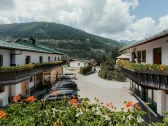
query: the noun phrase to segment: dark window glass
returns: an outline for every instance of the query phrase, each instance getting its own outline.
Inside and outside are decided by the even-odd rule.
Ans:
[[[51,58],[50,60],[50,55],[48,58],[48,62],[50,62]]]
[[[26,56],[25,63],[25,64],[29,64],[31,61],[31,57],[30,56]]]
[[[39,62],[42,63],[43,63],[43,57],[41,56],[39,56]]]
[[[5,91],[5,87],[4,86],[0,86],[0,93],[4,92]]]
[[[138,51],[138,63],[142,62],[141,61],[141,51]]]
[[[0,66],[3,66],[3,55],[0,55]]]
[[[146,50],[143,50],[142,53],[142,62],[146,62]]]

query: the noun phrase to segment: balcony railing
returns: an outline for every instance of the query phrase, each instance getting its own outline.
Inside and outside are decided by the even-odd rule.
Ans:
[[[155,89],[168,90],[168,73],[166,73],[159,71],[142,70],[130,70],[126,68],[122,67],[121,66],[122,71],[125,75],[126,76],[134,82],[138,84],[146,87]]]
[[[64,64],[64,62],[58,62],[56,63],[50,63],[36,64],[24,65],[20,67],[19,66],[15,67],[6,67],[0,68],[0,85],[6,85],[11,84],[18,83],[24,80],[28,79],[34,74],[46,71],[51,70],[55,68]]]

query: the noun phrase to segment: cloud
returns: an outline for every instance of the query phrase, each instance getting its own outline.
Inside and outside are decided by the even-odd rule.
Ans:
[[[0,15],[0,24],[10,24],[11,22],[8,18],[2,17]]]
[[[83,25],[88,25],[90,30],[93,32],[100,33],[98,34],[109,33],[114,34],[119,32],[123,30],[131,23],[134,16],[131,16],[129,13],[129,4],[125,3],[120,0],[107,0],[103,7],[99,9],[103,10],[101,12],[100,14],[98,11],[92,13],[90,12],[92,16],[92,21],[85,24]],[[88,15],[87,17],[89,17]]]
[[[35,21],[46,21],[59,23],[67,25],[74,26],[81,29],[94,34],[112,38],[118,40],[129,40],[142,39],[154,33],[159,29],[165,29],[168,25],[168,15],[164,16],[159,19],[159,23],[150,17],[143,17],[145,18],[135,20],[135,15],[130,14],[130,9],[135,9],[139,4],[138,0],[0,0],[1,4],[0,5],[1,10],[0,17],[0,24],[9,23],[15,23]]]
[[[158,26],[157,26],[159,31],[164,31],[162,30],[168,29],[168,15],[166,15],[164,16],[159,18],[159,22]]]
[[[152,34],[156,32],[155,23],[156,23],[155,20],[150,17],[146,17],[138,20],[132,24],[131,23],[129,27],[126,31],[127,34],[125,35],[129,37],[128,39],[131,40],[136,40],[134,39],[139,40],[145,38],[143,37],[148,37],[152,35]]]
[[[3,10],[13,9],[14,7],[14,1],[12,0],[0,0],[0,8],[1,12]]]
[[[153,18],[149,17],[145,17],[141,19],[136,20],[136,21],[129,25],[129,27],[122,32],[121,32],[117,34],[111,35],[112,36],[110,37],[115,39],[120,38],[117,40],[141,40],[151,36],[160,32],[168,28],[168,15],[161,17],[158,19],[158,24]]]

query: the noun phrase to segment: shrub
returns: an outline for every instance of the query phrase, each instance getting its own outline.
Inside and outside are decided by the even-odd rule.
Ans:
[[[98,74],[98,76],[104,79],[108,78],[107,77],[107,71],[104,70],[100,70]]]
[[[113,80],[114,78],[114,72],[112,71],[108,71],[107,74],[107,79],[109,80]]]
[[[91,102],[87,98],[85,99],[81,99],[80,103],[79,104],[77,100],[73,99],[66,100],[66,99],[61,100],[47,101],[26,102],[22,101],[11,105],[6,109],[4,110],[0,110],[0,125],[3,126],[89,126],[127,126],[125,125],[132,126],[143,126],[148,125],[143,121],[142,121],[141,117],[144,113],[139,107],[139,105],[130,101],[126,102],[122,109],[120,111],[115,108],[112,104],[111,102],[103,104],[100,103],[98,99],[94,99],[96,100]]]
[[[92,70],[92,67],[91,66],[87,66],[85,67],[80,67],[80,74],[85,74]]]
[[[99,77],[104,79],[113,80],[114,78],[114,80],[123,82],[127,79],[126,78],[119,68],[116,68],[112,71],[104,70],[104,69],[99,71],[98,75]]]
[[[118,81],[124,82],[126,79],[125,75],[122,73],[120,69],[116,68],[115,68],[114,72],[113,70],[114,79]]]

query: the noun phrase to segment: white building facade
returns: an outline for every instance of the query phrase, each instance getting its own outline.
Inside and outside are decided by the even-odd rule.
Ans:
[[[138,73],[140,76],[142,78],[144,77],[145,79],[141,79],[138,83],[137,81],[135,81],[133,77],[131,83],[131,88],[140,99],[145,102],[148,102],[149,104],[150,109],[156,114],[163,116],[165,111],[168,111],[168,84],[167,80],[168,74],[160,74],[151,73],[149,76],[149,73],[145,73],[141,72],[143,73]],[[120,50],[130,53],[130,57],[129,61],[137,63],[146,64],[168,65],[168,31],[164,31],[164,32],[158,34],[154,36],[131,45]],[[141,81],[146,81],[144,82],[140,82]],[[149,86],[149,85],[153,85],[154,86]],[[152,81],[149,80],[152,79]],[[161,87],[164,86],[164,88]]]
[[[24,96],[28,96],[31,95],[35,88],[46,86],[48,83],[51,84],[55,82],[58,75],[62,73],[61,58],[63,54],[64,53],[57,52],[51,49],[47,48],[46,47],[42,48],[44,46],[38,46],[38,44],[31,43],[31,41],[27,41],[12,43],[5,42],[0,40],[0,106],[4,106],[11,102],[12,97],[18,95]],[[10,71],[6,70],[7,71],[1,70],[2,67],[2,69],[14,66],[18,66],[28,64],[33,64],[31,63],[46,64],[46,66],[41,66],[37,68],[21,70],[20,71],[14,70]],[[60,61],[60,65],[59,63],[54,65],[47,64],[47,63],[55,63]],[[45,76],[49,77],[49,82],[45,81]]]

